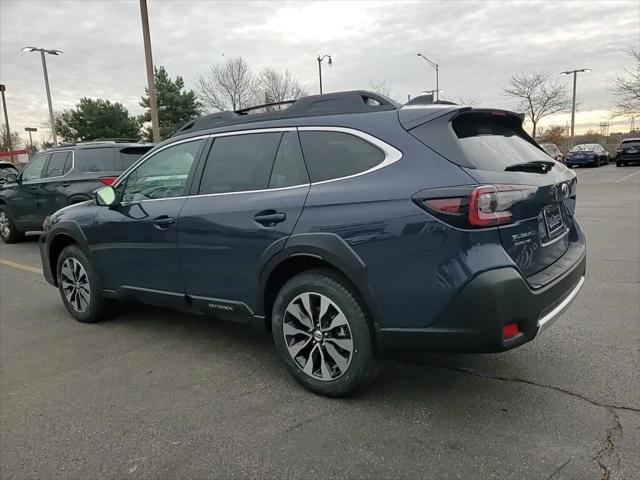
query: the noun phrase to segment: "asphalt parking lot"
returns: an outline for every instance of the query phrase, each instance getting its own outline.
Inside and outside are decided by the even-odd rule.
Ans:
[[[93,326],[75,322],[67,314],[55,290],[42,279],[36,239],[17,245],[0,244],[0,478],[386,478],[635,479],[640,473],[640,179],[639,167],[617,168],[611,165],[597,169],[579,169],[578,216],[588,241],[587,283],[576,302],[552,327],[533,342],[517,350],[497,355],[416,355],[385,361],[379,378],[372,388],[354,399],[336,400],[318,397],[297,386],[276,358],[269,335],[238,325],[141,306],[128,306],[115,318]]]

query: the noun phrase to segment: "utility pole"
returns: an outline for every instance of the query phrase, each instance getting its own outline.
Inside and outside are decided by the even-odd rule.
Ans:
[[[571,122],[570,143],[570,147],[573,147],[574,141],[575,112],[576,96],[577,73],[587,72],[591,70],[585,68],[583,69],[576,69],[574,70],[561,72],[561,74],[566,75],[573,75],[573,90],[572,103]]]
[[[144,43],[148,89],[151,118],[153,141],[156,143],[160,141],[159,123],[158,119],[157,102],[151,46],[148,15],[147,4],[147,0],[140,0],[140,5],[142,26]]]
[[[0,90],[2,99],[3,107],[6,132],[8,139],[9,140],[11,136],[11,132],[9,124],[8,117],[6,102],[5,93],[6,87],[4,84],[0,84]]]

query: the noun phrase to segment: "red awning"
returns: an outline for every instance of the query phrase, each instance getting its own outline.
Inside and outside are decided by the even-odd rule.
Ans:
[[[0,151],[0,157],[6,157],[17,156],[23,154],[27,155],[27,149],[19,149],[21,150],[7,151]]]

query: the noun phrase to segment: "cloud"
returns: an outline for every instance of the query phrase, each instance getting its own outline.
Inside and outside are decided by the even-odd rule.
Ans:
[[[535,69],[556,72],[577,67],[589,67],[593,71],[579,79],[578,92],[583,117],[592,111],[594,116],[604,116],[612,100],[607,79],[627,61],[623,50],[638,37],[637,19],[640,12],[638,2],[473,2],[469,1],[427,2],[258,2],[168,1],[148,0],[154,63],[166,67],[171,76],[182,75],[188,87],[193,87],[195,76],[225,56],[242,55],[256,71],[268,65],[281,70],[287,69],[300,78],[311,92],[317,91],[317,54],[331,53],[334,65],[323,69],[325,91],[365,88],[370,79],[387,82],[398,101],[435,87],[435,72],[415,54],[420,51],[440,64],[440,86],[447,96],[478,97],[482,104],[511,108],[512,103],[500,95],[500,88],[514,71]],[[42,126],[48,115],[39,55],[19,52],[25,44],[64,50],[62,57],[47,57],[54,109],[70,108],[82,97],[100,97],[123,103],[133,113],[141,113],[138,103],[146,82],[138,0],[52,2],[3,0],[0,4],[0,80],[7,85],[7,99],[12,128],[22,133],[25,126]]]

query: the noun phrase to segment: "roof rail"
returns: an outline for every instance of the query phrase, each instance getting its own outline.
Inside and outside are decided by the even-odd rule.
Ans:
[[[308,96],[293,100],[265,104],[234,111],[225,111],[203,116],[190,121],[172,135],[176,136],[202,130],[211,129],[230,125],[261,121],[294,118],[319,115],[333,115],[362,113],[386,110],[394,110],[399,108],[400,104],[382,95],[367,91],[357,90]],[[249,112],[274,106],[282,105],[290,105],[285,109],[249,114]]]

